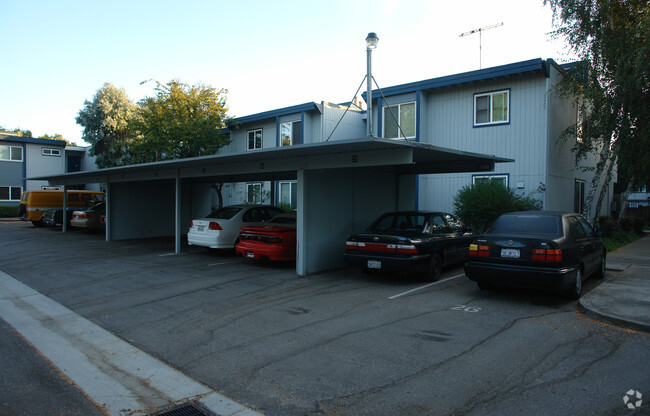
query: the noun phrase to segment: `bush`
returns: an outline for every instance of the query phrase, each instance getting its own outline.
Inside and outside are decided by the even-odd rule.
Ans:
[[[619,225],[617,221],[613,217],[609,216],[601,216],[599,219],[599,228],[603,233],[603,237],[609,237],[613,236],[615,232],[619,231]]]
[[[18,217],[18,207],[16,206],[0,206],[0,217]]]
[[[514,191],[497,181],[480,181],[473,185],[469,185],[460,189],[454,200],[455,213],[464,223],[470,226],[477,232],[482,232],[495,220],[502,214],[510,212],[536,210],[541,209],[541,202],[529,196],[516,195]]]

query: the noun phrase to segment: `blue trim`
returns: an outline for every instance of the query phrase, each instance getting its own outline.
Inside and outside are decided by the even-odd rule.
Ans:
[[[377,122],[375,127],[377,132],[377,137],[383,137],[383,99],[378,97],[377,102],[377,107],[376,105],[377,113]]]
[[[302,144],[304,143],[305,131],[305,125],[304,121],[305,115],[305,111],[301,112],[301,134],[300,143],[295,143],[292,136],[292,141],[293,141],[292,145],[297,144]]]
[[[416,211],[419,210],[419,181],[420,176],[421,175],[417,174],[415,176],[415,206],[414,208]]]
[[[23,143],[22,146],[23,147],[22,151],[23,153],[22,158],[23,178],[27,177],[26,171],[27,172],[26,148],[26,143]],[[23,187],[23,192],[25,191],[27,187],[26,188],[27,183],[26,179],[22,179]],[[22,200],[22,195],[21,198]]]
[[[278,114],[276,117],[276,147],[280,147],[280,117]]]
[[[489,80],[510,75],[519,74],[541,72],[545,77],[549,77],[549,62],[554,62],[550,59],[545,61],[540,58],[506,65],[489,68],[436,78],[405,84],[395,86],[382,89],[383,96],[391,96],[423,90],[435,89],[454,86],[473,82]],[[365,92],[361,94],[365,100],[367,95]],[[376,92],[373,89],[373,98]]]
[[[416,125],[415,140],[416,142],[420,142],[420,111],[421,95],[421,91],[417,91],[416,94]]]
[[[271,119],[280,117],[281,116],[310,111],[320,111],[318,105],[312,101],[311,103],[307,103],[283,108],[255,114],[231,119],[227,124],[228,128],[236,127],[237,124],[241,124]]]

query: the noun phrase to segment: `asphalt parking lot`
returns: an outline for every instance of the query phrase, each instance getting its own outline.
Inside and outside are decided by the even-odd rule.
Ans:
[[[348,268],[297,278],[294,265],[253,262],[234,256],[232,252],[185,246],[181,255],[173,255],[174,241],[169,239],[105,242],[103,234],[35,228],[29,223],[0,223],[2,257],[0,270],[199,382],[256,411],[268,415],[480,415],[535,414],[612,415],[643,414],[647,407],[629,411],[621,400],[630,388],[650,393],[649,335],[595,322],[576,311],[576,303],[548,293],[514,290],[481,291],[463,275],[461,266],[446,270],[439,282],[431,283],[399,275],[366,276],[356,269]],[[586,291],[599,282],[589,281]]]

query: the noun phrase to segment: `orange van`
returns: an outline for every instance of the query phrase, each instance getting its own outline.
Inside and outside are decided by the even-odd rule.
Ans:
[[[42,225],[41,220],[45,211],[52,209],[63,208],[63,198],[64,192],[61,190],[35,190],[33,191],[27,191],[23,192],[19,206],[19,216],[26,221],[30,221],[36,226]],[[84,208],[93,206],[99,202],[105,201],[105,194],[100,191],[70,190],[67,193],[67,207],[76,208]]]

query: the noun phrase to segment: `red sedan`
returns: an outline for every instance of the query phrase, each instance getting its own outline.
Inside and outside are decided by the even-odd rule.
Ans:
[[[235,247],[237,255],[253,259],[264,259],[278,261],[294,261],[296,258],[296,213],[286,213],[277,215],[264,225],[258,226],[242,227],[239,242]]]

